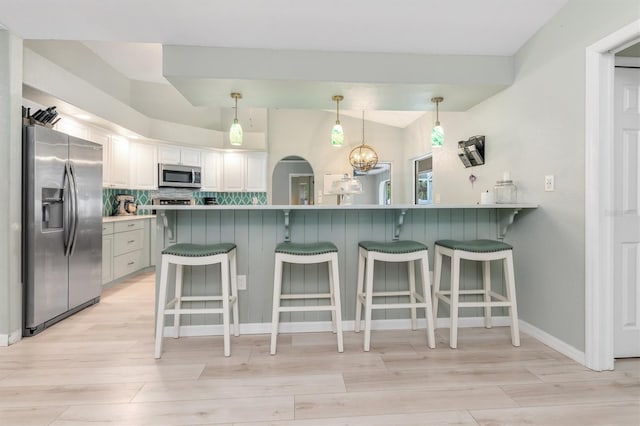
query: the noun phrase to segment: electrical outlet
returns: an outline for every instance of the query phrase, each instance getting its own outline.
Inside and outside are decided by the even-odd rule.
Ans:
[[[246,275],[238,275],[237,278],[237,286],[238,290],[246,290],[247,288],[247,284]]]
[[[553,191],[555,190],[555,186],[554,175],[547,175],[546,174],[544,183],[545,185],[545,191]]]

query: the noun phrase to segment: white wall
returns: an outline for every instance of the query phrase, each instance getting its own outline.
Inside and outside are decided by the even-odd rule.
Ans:
[[[517,53],[515,82],[512,86],[473,108],[466,115],[466,127],[487,136],[487,164],[481,173],[489,179],[499,178],[504,170],[509,170],[518,186],[519,200],[541,204],[539,209],[517,218],[523,225],[511,227],[507,238],[515,247],[516,274],[519,314],[522,319],[582,351],[585,347],[585,278],[584,274],[585,228],[585,147],[585,48],[606,35],[639,18],[638,0],[572,0]],[[543,182],[546,174],[556,175],[556,192],[545,192]]]
[[[0,169],[4,184],[0,188],[0,198],[4,203],[4,208],[0,209],[0,347],[17,341],[21,336],[22,325],[21,260],[21,136],[21,117],[20,112],[22,96],[22,41],[5,30],[0,30]]]

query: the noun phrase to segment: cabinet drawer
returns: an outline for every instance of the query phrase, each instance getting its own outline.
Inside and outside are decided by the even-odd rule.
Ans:
[[[143,250],[137,250],[125,254],[114,257],[113,266],[113,279],[117,279],[123,276],[134,272],[139,270],[143,268]]]
[[[144,229],[140,229],[135,231],[123,232],[114,234],[114,256],[116,256],[136,250],[141,250],[144,246]]]
[[[102,226],[102,234],[104,235],[108,235],[113,233],[114,232],[114,228],[113,223],[103,223]]]
[[[114,222],[115,229],[114,230],[116,233],[119,232],[131,231],[140,229],[144,229],[144,220],[130,220],[132,221],[127,220],[127,221]]]

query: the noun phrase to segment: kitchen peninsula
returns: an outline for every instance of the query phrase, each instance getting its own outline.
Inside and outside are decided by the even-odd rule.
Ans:
[[[239,276],[246,276],[246,290],[240,290],[239,299],[241,333],[267,333],[270,329],[275,245],[282,241],[303,242],[332,241],[338,248],[343,316],[346,330],[352,329],[355,307],[358,243],[362,240],[378,240],[411,239],[424,242],[432,251],[434,240],[447,238],[462,239],[490,239],[503,238],[515,217],[537,208],[536,204],[449,205],[435,204],[431,205],[311,205],[295,205],[153,206],[141,206],[140,209],[157,210],[156,282],[159,280],[161,249],[175,243],[204,243],[234,242],[237,246],[237,268]],[[285,265],[283,288],[289,290],[318,292],[327,285],[327,268],[315,265]],[[328,330],[330,326],[329,319],[328,313],[306,312],[282,314],[283,331],[311,331]],[[184,268],[185,287],[195,295],[209,283],[219,281],[219,267]],[[376,267],[376,285],[392,290],[407,277],[406,266],[392,263]],[[205,334],[212,320],[195,317],[189,323],[183,322],[185,335]],[[475,282],[479,277],[475,265],[463,265],[462,282]],[[376,312],[374,319],[406,319],[409,312],[394,311]],[[501,268],[494,267],[492,271],[496,283],[501,283]],[[432,269],[434,253],[430,253],[429,261]]]

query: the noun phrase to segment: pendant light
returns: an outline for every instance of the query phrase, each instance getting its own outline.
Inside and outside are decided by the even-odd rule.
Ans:
[[[242,94],[234,92],[229,95],[235,100],[235,105],[234,110],[235,112],[233,124],[231,126],[229,132],[229,138],[231,145],[238,146],[242,145],[243,141],[243,131],[241,126],[238,121],[237,114],[237,109],[238,99],[242,99]]]
[[[443,146],[444,136],[444,131],[440,123],[439,118],[439,103],[443,101],[443,97],[433,97],[430,101],[436,104],[436,119],[434,127],[431,133],[431,144],[433,148],[438,148]]]
[[[336,123],[332,129],[331,134],[331,142],[332,146],[337,147],[341,147],[344,143],[344,133],[339,118],[339,102],[344,99],[342,95],[333,95],[332,100],[336,102]]]
[[[378,156],[375,150],[371,147],[365,144],[364,131],[364,110],[362,113],[362,144],[352,150],[349,155],[349,161],[353,168],[359,171],[365,172],[375,167],[378,161]]]

